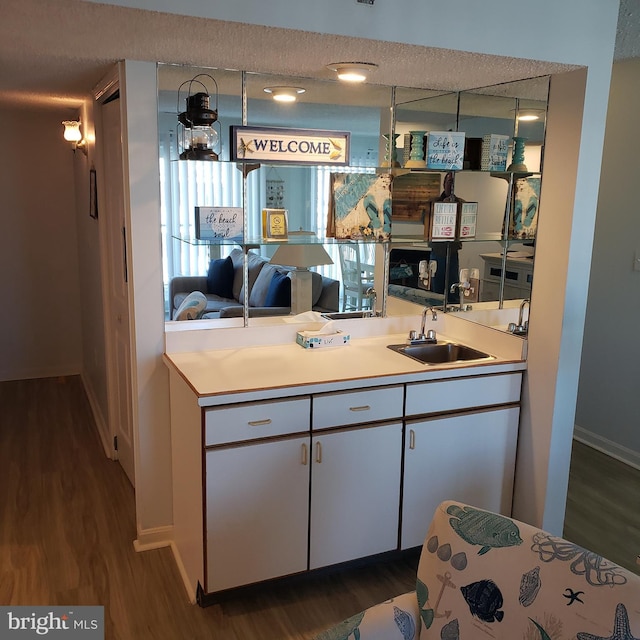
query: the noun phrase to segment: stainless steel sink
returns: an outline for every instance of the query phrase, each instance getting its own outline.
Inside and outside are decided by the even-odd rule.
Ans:
[[[388,345],[388,348],[413,359],[425,364],[438,364],[465,361],[476,361],[494,359],[491,355],[461,344],[445,342],[432,343],[413,345],[406,344]]]

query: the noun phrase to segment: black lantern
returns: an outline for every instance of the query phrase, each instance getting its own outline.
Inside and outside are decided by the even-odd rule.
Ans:
[[[187,84],[186,110],[178,115],[179,126],[177,135],[179,156],[180,160],[218,160],[218,155],[214,150],[220,140],[220,135],[214,126],[218,117],[218,85],[214,78],[207,74],[198,74],[193,78],[181,84],[178,91],[178,106],[180,102],[180,93]],[[210,109],[210,96],[204,83],[200,78],[209,78],[215,86],[215,109]]]

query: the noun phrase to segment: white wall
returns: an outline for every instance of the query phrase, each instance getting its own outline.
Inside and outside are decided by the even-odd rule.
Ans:
[[[640,338],[638,334],[638,319],[640,315],[640,271],[633,271],[634,256],[640,257],[640,202],[635,191],[639,170],[640,128],[637,121],[640,108],[640,59],[617,62],[613,68],[598,204],[593,255],[576,417],[576,436],[623,460],[640,467],[640,432],[637,427],[640,413],[640,395],[637,388],[640,377]]]
[[[100,230],[105,224],[104,207],[100,218],[101,203],[105,201],[104,196],[105,186],[98,177],[97,182],[97,195],[98,219],[92,218],[89,214],[89,168],[96,167],[99,177],[101,174],[101,150],[95,144],[93,107],[88,100],[82,111],[81,118],[88,151],[88,158],[82,157],[84,161],[75,163],[76,175],[76,192],[78,272],[80,291],[80,314],[82,326],[82,379],[107,456],[112,454],[111,436],[109,432],[103,296],[101,266]]]
[[[121,86],[124,114],[123,127],[125,175],[125,200],[129,203],[128,220],[131,243],[130,302],[133,339],[133,416],[135,435],[135,475],[138,542],[144,544],[165,534],[163,528],[172,524],[171,457],[168,389],[169,372],[160,358],[164,350],[164,304],[160,220],[160,187],[159,182],[156,65],[152,63],[127,61],[124,67],[124,82]]]
[[[85,169],[87,159],[80,152],[74,154],[69,143],[63,140],[61,121],[75,115],[67,108],[20,108],[0,107],[0,120],[3,124],[3,160],[0,175],[0,218],[2,225],[0,236],[0,290],[2,294],[2,312],[0,316],[0,380],[20,379],[75,374],[81,371],[82,353],[79,272],[76,226],[76,179],[88,174]]]

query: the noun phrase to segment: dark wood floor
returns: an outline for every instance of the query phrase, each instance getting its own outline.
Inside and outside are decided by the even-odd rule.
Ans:
[[[415,559],[328,573],[308,581],[272,586],[252,595],[203,608],[189,604],[169,548],[136,554],[131,543],[135,537],[134,493],[119,465],[105,458],[79,377],[0,382],[0,604],[29,605],[104,604],[107,640],[186,639],[254,640],[307,639],[322,629],[370,605],[415,588]],[[640,511],[638,501],[640,473],[583,445],[576,444],[572,464],[565,536],[636,571],[635,556],[640,550]]]

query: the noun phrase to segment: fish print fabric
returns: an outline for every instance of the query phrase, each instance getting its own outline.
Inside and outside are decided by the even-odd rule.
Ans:
[[[416,590],[366,610],[318,636],[317,640],[640,640],[640,577],[599,556],[572,543],[531,526],[500,515],[448,500],[437,507],[423,546],[417,574]]]
[[[640,638],[640,577],[572,543],[515,520],[466,505],[449,501],[438,506],[426,538],[418,569],[416,594],[421,620],[419,640],[511,640],[516,637],[544,640],[635,640]],[[466,563],[451,563],[453,556],[466,557]],[[437,553],[444,545],[448,546],[446,555]]]

